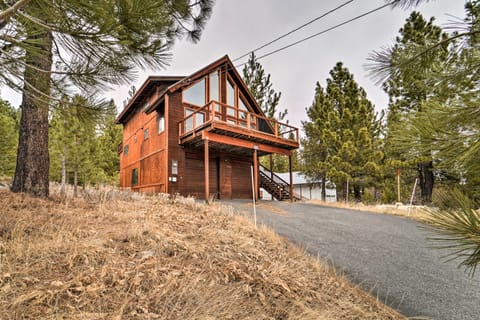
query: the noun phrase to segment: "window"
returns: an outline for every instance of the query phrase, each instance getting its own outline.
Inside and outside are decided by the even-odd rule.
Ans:
[[[165,127],[165,119],[163,114],[160,114],[158,117],[158,134],[162,133],[163,131],[164,133]]]
[[[138,184],[138,168],[134,168],[133,170],[132,168],[132,175],[131,182],[132,186],[134,186]]]
[[[245,120],[247,119],[248,109],[245,102],[244,103],[244,99],[241,95],[239,101],[239,118],[243,120]]]
[[[230,80],[227,80],[227,104],[231,106],[235,106],[235,88],[233,84],[232,84]]]
[[[145,129],[144,130],[144,140],[147,140],[149,135],[149,129],[147,128]]]
[[[127,145],[129,144],[125,145],[123,150],[124,156],[128,156],[129,150],[129,145]]]
[[[239,109],[243,110],[248,111],[248,109],[245,102],[244,101],[244,100],[243,96],[240,96],[239,103]]]
[[[186,102],[196,105],[201,106],[205,105],[205,99],[206,101],[205,93],[206,89],[205,82],[205,78],[188,88],[183,91],[183,101]]]
[[[210,74],[209,77],[209,98],[210,102],[212,100],[219,101],[219,80],[218,71],[214,71],[216,72]]]
[[[172,175],[178,175],[178,162],[177,160],[173,160],[171,161],[172,169],[171,167]]]

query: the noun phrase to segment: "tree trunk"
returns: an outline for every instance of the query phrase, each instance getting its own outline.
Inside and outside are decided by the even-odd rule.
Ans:
[[[79,165],[75,164],[74,169],[74,187],[73,196],[75,199],[78,195],[78,188],[77,190],[78,184],[78,166]]]
[[[326,202],[326,179],[327,178],[323,177],[321,179],[321,201]]]
[[[355,201],[360,202],[361,202],[362,198],[361,199],[362,193],[362,191],[360,186],[356,184],[354,184],[353,189],[354,193],[354,197]]]
[[[419,184],[421,191],[421,195],[422,203],[426,204],[431,203],[433,188],[434,184],[433,163],[432,161],[426,161],[428,162],[418,163],[418,170]]]
[[[49,161],[48,138],[48,115],[51,77],[50,73],[52,66],[52,33],[46,30],[33,27],[28,32],[27,42],[31,48],[26,49],[25,61],[27,65],[24,72],[24,85],[22,99],[18,149],[15,175],[12,187],[12,192],[25,192],[32,195],[45,198],[49,196]]]
[[[66,176],[66,157],[65,152],[66,154],[66,148],[64,147],[62,152],[61,159],[61,188],[60,193],[63,197],[65,194]]]

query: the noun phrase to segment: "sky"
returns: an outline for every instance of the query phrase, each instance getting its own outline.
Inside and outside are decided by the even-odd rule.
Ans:
[[[374,82],[369,76],[365,66],[368,62],[367,58],[372,51],[391,45],[412,10],[386,8],[285,50],[259,60],[266,72],[270,74],[274,90],[282,93],[278,110],[288,109],[287,118],[292,125],[301,127],[301,122],[307,119],[305,109],[312,104],[316,81],[324,87],[330,71],[338,61],[342,61],[352,74],[359,85],[365,89],[367,96],[374,104],[378,111],[387,107],[388,97]],[[189,75],[226,54],[233,60],[346,2],[346,0],[216,0],[212,15],[203,32],[200,41],[195,44],[185,39],[178,41],[173,48],[170,64],[167,68],[159,70],[139,70],[137,79],[133,84],[118,87],[103,94],[106,99],[114,98],[120,112],[131,85],[139,88],[149,75]],[[297,32],[255,53],[259,56],[321,31],[385,4],[384,0],[356,0],[330,15],[317,21]],[[452,22],[464,17],[464,0],[434,0],[414,8],[422,13],[427,20],[433,15],[438,25],[446,27]],[[10,101],[15,106],[20,105],[20,94],[14,94],[8,89],[2,88],[0,92],[2,98]],[[234,62],[235,65],[246,62],[247,58]],[[243,67],[238,67],[240,74]]]

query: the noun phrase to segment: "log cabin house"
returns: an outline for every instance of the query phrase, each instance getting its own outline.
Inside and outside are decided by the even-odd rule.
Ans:
[[[292,151],[299,146],[298,128],[266,118],[260,107],[253,97],[228,57],[225,56],[187,77],[169,76],[150,76],[132,98],[119,115],[116,122],[123,125],[123,140],[119,147],[120,161],[120,186],[141,192],[189,195],[208,200],[215,197],[221,199],[244,198],[252,198],[252,188],[258,200],[260,187],[264,188],[278,200],[293,199],[292,184],[276,177],[274,173],[259,165],[258,157],[275,153],[289,157],[291,173]]]

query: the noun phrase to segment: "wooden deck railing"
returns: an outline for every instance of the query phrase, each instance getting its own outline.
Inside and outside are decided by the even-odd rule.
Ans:
[[[222,103],[215,101],[211,101],[204,106],[196,110],[179,122],[179,134],[180,138],[209,125],[214,122],[225,123],[233,127],[246,129],[267,134],[290,141],[299,142],[298,128],[294,127],[290,125],[273,120],[248,111],[244,109],[238,108]]]

